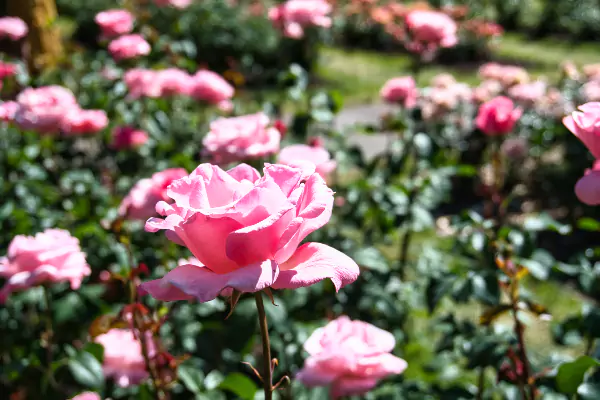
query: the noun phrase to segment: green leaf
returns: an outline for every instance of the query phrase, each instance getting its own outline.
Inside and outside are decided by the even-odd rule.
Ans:
[[[600,231],[600,221],[597,220],[592,218],[586,217],[579,219],[577,223],[578,228],[583,229],[581,230],[596,231]]]
[[[582,383],[586,372],[592,367],[600,365],[599,361],[589,356],[582,356],[571,362],[564,363],[559,366],[556,381],[558,389],[564,393],[573,394],[577,392],[579,387]]]
[[[359,250],[354,253],[354,259],[357,264],[362,267],[373,270],[383,273],[388,272],[390,268],[388,263],[386,259],[381,252],[377,249],[373,247],[367,247]]]
[[[256,393],[258,389],[254,382],[246,376],[240,373],[231,373],[220,383],[219,388],[230,391],[240,398],[248,400],[253,400]]]
[[[104,377],[101,364],[95,356],[86,351],[80,351],[69,361],[68,366],[73,376],[77,382],[85,386],[93,388],[101,388],[104,384]]]
[[[491,274],[487,274],[486,276],[480,275],[475,275],[471,276],[472,285],[473,289],[473,293],[475,297],[484,303],[488,305],[495,305],[499,303],[500,299],[500,290],[499,286],[498,281],[495,275]]]
[[[577,392],[579,399],[584,400],[595,400],[600,399],[600,383],[583,383],[577,388]]]
[[[190,365],[182,364],[177,368],[178,376],[185,387],[191,392],[195,394],[200,393],[204,385],[204,381],[205,377],[203,372],[198,368],[196,368]]]
[[[430,314],[434,312],[440,300],[447,294],[451,291],[454,281],[449,277],[443,277],[441,278],[432,278],[429,282],[426,289],[426,299],[428,310]]]
[[[548,213],[542,212],[537,216],[531,217],[527,219],[524,223],[524,229],[531,231],[538,231],[551,230],[563,235],[567,234],[571,232],[571,226],[566,224],[562,224],[553,219]]]

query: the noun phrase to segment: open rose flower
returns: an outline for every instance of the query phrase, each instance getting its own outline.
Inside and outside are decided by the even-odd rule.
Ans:
[[[151,178],[142,179],[136,183],[129,193],[122,202],[119,208],[119,215],[129,219],[145,220],[155,215],[155,204],[160,201],[168,200],[167,189],[172,182],[187,175],[187,171],[181,168],[172,168],[153,174]]]
[[[104,359],[102,367],[105,376],[113,378],[118,386],[125,387],[138,384],[149,376],[144,359],[140,342],[134,335],[132,330],[128,329],[111,329],[106,333],[96,337],[94,341],[104,346]],[[149,356],[153,357],[155,352],[154,345],[150,337],[148,341],[149,347]]]
[[[395,339],[391,334],[372,325],[361,321],[351,321],[348,317],[342,316],[315,331],[304,344],[304,348],[310,355],[297,377],[305,386],[330,386],[330,394],[332,398],[364,394],[374,388],[379,380],[391,375],[403,373],[407,366],[407,362],[391,354],[395,344]]]
[[[28,28],[25,22],[21,19],[17,17],[0,17],[0,39],[7,37],[11,40],[16,41],[21,39],[26,36],[28,32]]]
[[[210,125],[210,132],[203,138],[203,143],[205,151],[212,156],[213,163],[225,163],[257,158],[276,153],[279,149],[281,135],[277,129],[269,126],[269,118],[263,112],[244,116],[227,118],[220,118],[214,121]]]
[[[84,392],[72,398],[71,400],[101,400],[101,398],[99,394],[94,392]]]
[[[125,35],[113,40],[109,43],[108,50],[114,59],[118,61],[126,59],[130,59],[150,54],[151,50],[150,44],[139,34],[128,34],[130,35]]]
[[[235,90],[225,79],[215,72],[206,70],[200,70],[192,78],[190,85],[189,94],[196,99],[217,106],[226,111],[232,108],[231,98],[233,97]]]
[[[407,29],[411,37],[411,41],[409,48],[414,51],[418,52],[435,50],[439,47],[453,47],[458,43],[457,30],[457,25],[455,21],[447,15],[441,12],[425,10],[415,10],[408,13],[405,20]]]
[[[311,26],[317,26],[327,28],[331,27],[332,23],[332,19],[329,15],[332,10],[331,4],[324,0],[289,0],[270,9],[268,15],[273,24],[280,29],[282,29],[285,35],[291,38],[297,39],[304,36],[304,28]]]
[[[144,131],[135,129],[135,128],[127,126],[117,127],[113,132],[113,139],[111,145],[112,148],[119,150],[127,149],[136,148],[141,146],[147,142],[149,138],[148,134]]]
[[[78,289],[84,277],[90,275],[91,271],[85,259],[85,254],[81,251],[78,240],[72,236],[66,231],[58,229],[49,229],[34,236],[17,235],[9,244],[7,256],[0,258],[0,276],[8,279],[0,291],[0,303],[4,303],[11,293],[47,283],[68,282],[73,290]]]
[[[64,118],[72,109],[79,109],[76,98],[70,90],[60,86],[47,86],[45,87],[24,89],[16,98],[18,106],[15,112],[14,119],[16,123],[21,129],[30,130],[34,130],[41,133],[53,133],[57,132],[61,129]]]
[[[513,101],[505,96],[498,96],[480,106],[476,119],[476,127],[489,136],[498,136],[510,133],[513,129],[516,122],[520,119],[523,111],[519,108],[515,108]]]
[[[580,111],[576,111],[563,119],[563,123],[574,135],[578,137],[588,149],[596,159],[600,159],[600,102],[590,102],[579,107]]]
[[[336,163],[331,157],[328,151],[323,146],[312,146],[300,144],[286,146],[280,152],[278,156],[278,162],[282,164],[293,166],[302,166],[302,164],[308,162],[312,164],[316,167],[316,172],[319,173],[326,181],[330,174],[336,169]]]
[[[94,133],[106,128],[108,124],[108,119],[106,113],[102,110],[85,110],[77,108],[73,108],[63,118],[61,125],[62,132],[72,135]]]
[[[126,10],[114,9],[100,12],[95,17],[95,21],[99,26],[102,32],[102,36],[105,38],[111,38],[129,33],[133,30],[134,16]]]
[[[419,93],[414,79],[409,76],[393,78],[385,83],[380,92],[380,96],[388,103],[396,103],[401,104],[406,108],[412,108],[416,105],[417,99]]]
[[[576,182],[575,191],[576,195],[580,201],[588,205],[595,206],[600,205],[600,160],[596,160],[592,168],[585,171],[585,175]]]
[[[165,218],[150,218],[145,225],[148,232],[165,230],[167,238],[188,248],[204,267],[192,264],[178,266],[160,279],[143,283],[139,289],[157,299],[167,301],[196,299],[201,302],[211,301],[227,287],[245,292],[256,292],[270,287],[277,289],[305,287],[327,278],[331,279],[336,290],[358,278],[359,269],[354,261],[339,251],[320,243],[299,244],[312,232],[326,224],[330,220],[333,203],[333,193],[318,174],[312,170],[279,165],[266,164],[263,177],[252,167],[242,163],[228,172],[212,164],[202,164],[188,176],[173,182],[167,192],[175,203],[158,202],[156,211]]]
[[[15,115],[19,107],[18,103],[14,101],[7,101],[9,102],[4,102],[0,104],[0,121],[7,122],[13,122],[15,117]]]

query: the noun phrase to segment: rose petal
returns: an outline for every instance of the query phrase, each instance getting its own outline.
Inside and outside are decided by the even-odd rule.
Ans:
[[[600,170],[591,171],[577,181],[575,188],[575,192],[580,201],[588,205],[593,206],[600,205]]]
[[[330,393],[332,398],[337,398],[345,396],[356,395],[364,394],[372,389],[377,383],[377,379],[371,378],[349,377],[343,377],[333,383],[330,389]]]
[[[238,165],[235,167],[227,171],[229,175],[238,181],[247,180],[253,183],[260,179],[260,175],[258,171],[254,168],[248,165],[243,163]]]

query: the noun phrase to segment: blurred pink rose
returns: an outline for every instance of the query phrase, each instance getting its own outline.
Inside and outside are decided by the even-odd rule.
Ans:
[[[106,113],[101,110],[85,110],[77,108],[72,108],[64,117],[61,124],[61,128],[62,132],[71,135],[95,133],[105,128],[108,124],[108,119]]]
[[[304,366],[297,374],[297,379],[309,387],[330,385],[330,396],[335,399],[340,397],[365,394],[376,386],[378,381],[391,375],[400,374],[408,367],[406,361],[391,354],[395,344],[395,340],[392,334],[362,321],[352,321],[345,315],[330,322],[324,327],[317,329],[305,342],[304,347],[310,356],[306,360]]]
[[[547,87],[546,83],[542,81],[536,81],[534,82],[517,84],[509,88],[508,95],[518,102],[525,105],[531,106],[542,100],[542,99],[546,93]]]
[[[99,394],[94,392],[84,392],[72,398],[71,400],[101,400],[101,398]]]
[[[16,101],[18,105],[14,120],[19,127],[26,130],[34,130],[41,133],[53,133],[59,131],[64,118],[72,109],[79,109],[76,99],[71,91],[61,86],[47,86],[38,88],[28,88],[24,90],[17,96]]]
[[[593,80],[585,83],[582,87],[581,91],[585,101],[590,102],[600,102],[600,81]]]
[[[403,77],[399,77],[388,80],[381,89],[380,95],[387,103],[398,103],[407,108],[413,108],[416,104],[417,98],[419,93],[414,80],[411,76],[407,76]]]
[[[585,171],[584,176],[577,181],[575,188],[576,195],[580,201],[588,205],[595,206],[600,205],[600,160],[596,160],[592,168]]]
[[[472,100],[479,104],[484,103],[490,100],[498,95],[502,92],[502,87],[501,83],[495,80],[485,80],[472,90]]]
[[[324,147],[318,146],[312,146],[300,144],[286,146],[281,150],[278,156],[278,163],[293,166],[300,166],[304,163],[308,162],[316,166],[316,172],[319,174],[326,180],[336,167],[336,162],[332,160],[330,154]]]
[[[154,98],[159,98],[162,94],[162,88],[161,83],[157,76],[157,71],[140,68],[135,68],[127,71],[124,75],[124,83],[128,88],[129,92],[128,96],[133,99],[134,99],[144,96]]]
[[[136,57],[150,54],[151,48],[150,44],[139,34],[128,34],[130,35],[125,35],[111,41],[108,46],[108,50],[114,59],[118,61],[126,59],[131,59]]]
[[[493,63],[486,63],[479,68],[479,74],[483,79],[490,80],[494,80],[500,82],[505,87],[509,87],[516,84],[529,82],[529,75],[525,69],[521,67],[509,65],[503,65],[491,62]]]
[[[7,37],[14,41],[19,40],[26,36],[28,32],[28,28],[25,22],[21,19],[17,17],[0,17],[0,39]]]
[[[104,346],[104,352],[103,371],[105,376],[113,378],[118,386],[122,387],[126,387],[139,384],[149,376],[143,356],[140,342],[129,329],[111,329],[106,333],[96,337],[94,341]],[[150,347],[149,356],[153,357],[155,350],[152,341],[149,340]]]
[[[188,248],[206,268],[190,264],[177,267],[160,279],[143,283],[139,288],[159,300],[170,301],[196,299],[201,302],[211,301],[228,287],[244,292],[256,292],[269,287],[277,289],[305,287],[327,278],[331,279],[336,290],[358,278],[359,269],[354,261],[339,251],[320,243],[306,243],[299,247],[301,241],[330,220],[333,203],[333,193],[321,177],[305,164],[304,169],[276,164],[266,164],[263,177],[253,168],[243,163],[226,172],[212,164],[202,164],[189,175],[172,183],[167,192],[175,203],[158,202],[156,211],[166,219],[152,218],[146,222],[146,230],[153,233],[164,228],[168,239]]]
[[[144,131],[140,130],[127,126],[117,127],[113,132],[113,139],[111,145],[111,147],[118,150],[129,149],[139,147],[146,143],[148,140],[148,134]]]
[[[187,171],[181,168],[171,168],[160,172],[154,173],[151,178],[142,179],[136,183],[129,193],[123,200],[119,208],[119,215],[123,216],[128,219],[145,220],[156,215],[155,206],[159,201],[164,201],[168,200],[167,189],[172,182],[187,175]]]
[[[481,105],[475,121],[477,128],[489,136],[498,136],[510,133],[513,129],[516,122],[520,119],[523,111],[519,108],[515,108],[513,101],[505,96],[499,96]]]
[[[85,254],[81,251],[78,239],[72,237],[68,231],[57,229],[48,229],[33,236],[18,235],[14,237],[9,245],[7,256],[0,258],[0,276],[8,279],[0,291],[0,303],[4,303],[9,295],[14,292],[30,288],[45,283],[70,282],[70,286],[74,290],[78,289],[84,277],[90,275],[91,271],[85,259]]]
[[[434,50],[439,47],[453,47],[458,43],[457,30],[457,25],[455,21],[447,15],[441,12],[424,10],[415,10],[408,13],[405,18],[406,26],[411,38],[411,48],[417,51],[427,51]]]
[[[447,88],[457,83],[457,82],[453,75],[448,73],[443,73],[437,75],[433,77],[431,83],[432,87],[439,88]]]
[[[7,122],[12,122],[14,121],[15,115],[19,107],[18,103],[14,101],[9,101],[7,102],[3,102],[0,106],[0,121]]]
[[[206,70],[200,70],[192,78],[190,90],[190,95],[198,100],[222,107],[228,107],[231,103],[230,99],[234,96],[234,88],[222,77],[218,74],[214,72]]]
[[[192,78],[186,71],[176,68],[170,68],[156,72],[156,78],[161,89],[161,96],[176,95],[186,95],[190,93],[192,85]]]
[[[129,33],[133,30],[134,16],[126,10],[114,9],[100,12],[95,17],[95,21],[101,29],[103,38],[111,38]]]
[[[183,9],[187,7],[191,4],[193,0],[154,0],[154,2],[158,7],[168,6],[180,9]]]
[[[215,163],[225,163],[257,158],[276,153],[279,149],[280,141],[280,132],[273,127],[269,127],[269,118],[263,113],[257,113],[238,117],[224,118],[220,118],[214,121],[210,125],[210,130],[203,140],[204,149],[212,158]]]
[[[2,80],[8,77],[11,77],[15,75],[17,70],[17,66],[16,64],[8,63],[0,61],[0,80]]]
[[[268,16],[275,26],[283,30],[285,36],[296,39],[303,37],[304,33],[304,28],[311,26],[318,26],[328,28],[332,26],[332,20],[329,15],[332,10],[331,5],[324,0],[289,0],[285,2],[269,9]]]
[[[576,111],[563,119],[563,123],[573,134],[579,138],[596,159],[600,159],[600,102],[590,102],[579,107],[580,111]]]

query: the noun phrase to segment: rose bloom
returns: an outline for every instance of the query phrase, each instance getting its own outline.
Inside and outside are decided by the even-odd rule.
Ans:
[[[18,103],[14,101],[9,101],[7,102],[3,102],[0,106],[0,121],[7,122],[12,122],[14,121],[15,115],[19,107]]]
[[[124,75],[123,80],[129,91],[128,96],[133,99],[136,99],[144,96],[154,98],[159,98],[162,94],[162,88],[161,83],[157,76],[157,71],[140,68],[134,68],[127,71]]]
[[[206,70],[200,70],[192,78],[190,90],[190,95],[196,99],[202,101],[227,109],[232,105],[230,100],[234,94],[234,88],[222,77],[218,74],[214,72]]]
[[[170,68],[156,72],[156,78],[159,82],[160,90],[162,96],[173,95],[186,95],[190,93],[192,82],[192,78],[186,71],[176,68]]]
[[[413,108],[416,104],[418,93],[418,89],[416,88],[416,84],[413,78],[409,76],[393,78],[386,82],[380,91],[380,95],[387,103],[397,103],[401,104],[406,108]]]
[[[16,123],[21,129],[28,130],[34,130],[41,133],[53,133],[60,130],[63,120],[68,113],[74,109],[79,109],[76,99],[71,91],[61,86],[47,86],[38,88],[28,88],[24,90],[17,96],[16,101],[18,105],[14,119]]]
[[[541,100],[544,96],[547,90],[547,86],[545,82],[541,81],[536,81],[529,83],[523,83],[512,86],[508,91],[509,96],[518,102],[526,105],[531,106],[535,104]]]
[[[126,387],[139,384],[149,376],[147,372],[140,341],[134,335],[130,329],[111,329],[107,333],[97,336],[94,340],[104,347],[104,359],[102,367],[105,376],[113,378],[118,386],[122,387]],[[149,340],[149,356],[153,356],[155,351],[152,340]]]
[[[308,162],[313,164],[316,168],[316,172],[319,174],[326,180],[336,167],[336,162],[332,160],[328,151],[323,146],[312,146],[300,144],[288,146],[282,149],[278,156],[278,163],[293,166],[300,166],[304,163]]]
[[[180,9],[183,9],[191,5],[192,1],[193,0],[154,0],[155,5],[156,5],[160,7],[168,6]]]
[[[283,30],[285,36],[296,39],[300,38],[304,36],[304,28],[311,26],[317,26],[327,28],[331,27],[332,23],[332,19],[329,15],[332,10],[331,4],[324,0],[290,0],[269,9],[268,17],[276,27]]]
[[[392,334],[362,321],[352,321],[345,315],[330,322],[324,327],[317,329],[304,344],[304,348],[310,355],[297,375],[298,380],[309,387],[330,385],[330,398],[365,394],[375,387],[379,380],[391,375],[400,374],[406,369],[407,365],[406,361],[391,354],[395,344],[395,340]]]
[[[12,40],[15,41],[19,40],[26,36],[28,32],[28,28],[25,22],[21,19],[17,17],[0,17],[0,39],[7,37]]]
[[[187,171],[181,168],[171,168],[160,172],[154,173],[151,178],[142,179],[136,183],[129,193],[123,200],[119,208],[119,215],[129,219],[145,220],[155,215],[155,206],[159,201],[168,200],[167,189],[172,182],[187,175]]]
[[[576,111],[563,119],[563,123],[573,134],[579,138],[596,159],[600,159],[600,102],[590,102],[579,107],[580,111]]]
[[[67,231],[58,229],[48,229],[33,236],[18,235],[13,238],[8,247],[7,256],[0,258],[0,275],[8,280],[0,291],[0,303],[4,303],[9,295],[13,292],[23,290],[39,285],[48,283],[69,282],[73,290],[78,289],[84,277],[90,275],[91,270],[86,262],[85,255],[80,248],[78,239],[72,236]]]
[[[115,60],[131,59],[139,56],[148,55],[151,51],[151,46],[140,34],[131,34],[129,35],[125,35],[113,40],[109,43],[108,50]]]
[[[594,81],[596,80],[587,82],[581,87],[581,91],[584,98],[587,102],[600,102],[600,81]]]
[[[148,141],[148,134],[144,131],[133,128],[128,126],[118,127],[113,131],[113,139],[111,145],[112,148],[119,150],[135,148],[140,147]]]
[[[17,70],[17,65],[0,61],[0,80],[2,80],[8,77],[11,77],[15,75]]]
[[[71,400],[101,400],[101,398],[99,394],[94,392],[84,392],[72,398]]]
[[[279,149],[280,141],[280,133],[275,127],[269,127],[269,118],[263,113],[257,113],[238,117],[224,118],[220,118],[214,121],[210,125],[210,130],[203,140],[204,149],[212,158],[215,163],[225,163],[249,159],[253,159],[276,153]]]
[[[585,76],[589,79],[593,80],[600,79],[600,63],[596,64],[588,64],[583,66],[583,72]]]
[[[580,201],[588,205],[593,206],[600,205],[600,160],[596,160],[592,168],[585,171],[585,175],[576,182],[575,191],[576,195]]]
[[[173,182],[166,192],[175,203],[158,202],[156,211],[165,218],[150,218],[146,224],[146,231],[166,230],[167,238],[188,248],[205,268],[190,264],[177,267],[160,279],[143,283],[140,287],[141,291],[163,301],[189,300],[194,298],[201,302],[211,301],[228,287],[242,292],[257,292],[269,287],[276,289],[305,287],[327,278],[331,279],[336,290],[356,280],[360,270],[354,261],[339,251],[320,243],[299,244],[311,233],[326,224],[332,215],[333,192],[321,177],[306,165],[300,168],[276,164],[266,164],[263,177],[253,168],[243,163],[227,172],[212,164],[202,164],[188,176]]]
[[[133,30],[134,16],[126,10],[114,9],[100,12],[95,17],[95,21],[101,29],[103,38],[111,38],[129,33]]]
[[[490,100],[498,95],[502,92],[502,86],[499,81],[493,80],[485,80],[472,90],[472,100],[479,104],[484,103]]]
[[[520,119],[523,111],[519,108],[515,108],[513,101],[505,96],[499,96],[481,105],[475,121],[477,128],[489,136],[498,136],[510,133],[513,129],[516,122]]]
[[[490,80],[494,80],[500,82],[505,87],[509,87],[516,84],[529,82],[529,76],[526,70],[522,67],[507,65],[503,65],[495,63],[486,63],[480,67],[479,74],[483,79]]]
[[[406,26],[416,50],[425,50],[434,49],[440,47],[454,47],[458,42],[456,22],[451,18],[442,12],[423,10],[415,10],[408,13],[405,18]]]
[[[77,108],[72,108],[64,117],[61,124],[61,128],[62,132],[72,135],[80,134],[95,133],[105,128],[108,124],[108,119],[106,113],[101,110],[85,110]]]

